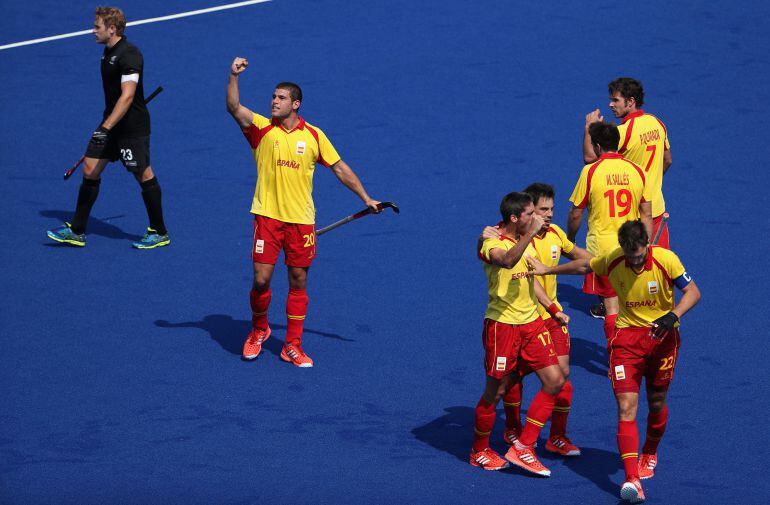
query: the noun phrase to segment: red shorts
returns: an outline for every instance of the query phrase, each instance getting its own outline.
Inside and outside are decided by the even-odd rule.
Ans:
[[[658,239],[656,245],[663,247],[670,250],[669,234],[668,225],[669,224],[665,223]],[[662,221],[662,213],[661,215],[653,219],[653,238],[658,230]]]
[[[583,292],[589,294],[594,294],[604,298],[616,297],[617,295],[607,276],[602,276],[596,275],[593,271],[584,276]]]
[[[569,356],[570,346],[570,337],[568,327],[567,325],[562,325],[553,318],[552,317],[544,320],[546,327],[548,330],[552,340],[555,351],[558,356]]]
[[[678,330],[674,329],[662,339],[656,340],[650,336],[650,328],[616,328],[608,346],[610,355],[609,362],[609,376],[612,382],[613,388],[616,393],[632,392],[639,392],[643,376],[647,380],[647,387],[667,388],[673,378],[675,366],[680,346],[680,338]]]
[[[485,318],[482,339],[485,351],[484,363],[486,374],[491,377],[499,379],[517,370],[523,375],[528,372],[541,369],[553,365],[559,365],[550,336],[543,320],[539,316],[535,321],[521,325],[515,325],[499,322]]]
[[[315,226],[311,224],[303,224],[287,223],[261,215],[255,215],[254,222],[254,235],[252,253],[252,258],[254,262],[276,265],[280,250],[284,248],[285,258],[285,264],[292,267],[309,267],[314,259],[316,251],[315,238]]]

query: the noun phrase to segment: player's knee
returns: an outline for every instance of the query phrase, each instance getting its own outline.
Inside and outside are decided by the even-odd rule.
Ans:
[[[254,291],[261,292],[266,291],[270,286],[270,276],[265,276],[255,275],[253,282],[252,288]]]
[[[628,421],[635,420],[637,412],[637,403],[628,399],[618,401],[618,414],[619,420]]]
[[[544,382],[543,387],[544,392],[551,395],[557,395],[562,389],[566,381],[565,376],[561,373],[550,378]]]
[[[648,408],[650,412],[656,413],[660,412],[665,409],[666,403],[665,398],[654,398],[648,397]]]

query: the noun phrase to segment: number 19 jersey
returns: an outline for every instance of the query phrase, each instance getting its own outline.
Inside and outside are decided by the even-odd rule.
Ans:
[[[617,235],[618,230],[625,221],[640,219],[639,205],[651,200],[650,188],[640,167],[624,158],[619,153],[603,153],[597,162],[583,167],[570,199],[574,206],[580,208],[588,208],[588,229],[586,241],[586,248],[592,255],[597,256],[611,252],[619,246]]]

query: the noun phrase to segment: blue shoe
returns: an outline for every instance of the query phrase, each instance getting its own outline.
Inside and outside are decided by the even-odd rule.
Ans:
[[[133,242],[132,247],[139,249],[150,249],[170,245],[170,240],[168,234],[163,235],[159,235],[156,230],[148,227],[144,236],[140,242]]]
[[[71,230],[71,223],[65,223],[65,226],[54,230],[47,230],[47,236],[53,240],[58,242],[80,247],[84,247],[86,243],[85,240],[85,234],[77,234]]]

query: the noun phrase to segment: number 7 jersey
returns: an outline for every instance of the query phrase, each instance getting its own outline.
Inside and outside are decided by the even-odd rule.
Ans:
[[[574,206],[580,208],[588,208],[588,231],[586,241],[586,248],[592,255],[597,256],[611,252],[619,246],[617,235],[618,230],[624,222],[640,218],[640,204],[651,200],[651,189],[640,167],[624,158],[619,153],[603,153],[598,160],[592,164],[584,166],[570,198]]]

